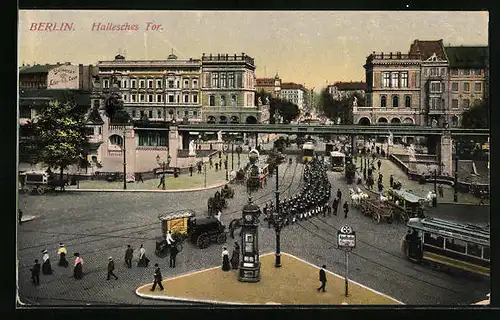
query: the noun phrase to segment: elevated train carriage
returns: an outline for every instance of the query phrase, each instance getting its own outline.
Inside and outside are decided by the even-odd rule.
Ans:
[[[490,229],[468,224],[462,224],[435,218],[410,218],[407,224],[408,230],[408,234],[402,239],[402,249],[408,259],[413,262],[425,262],[441,269],[446,269],[454,271],[461,271],[489,277],[490,273]]]
[[[302,148],[303,150],[303,162],[311,162],[313,158],[314,152],[315,147],[312,141],[309,141],[305,142]]]

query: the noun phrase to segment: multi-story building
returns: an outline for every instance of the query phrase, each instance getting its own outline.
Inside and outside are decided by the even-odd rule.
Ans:
[[[352,97],[356,93],[364,97],[365,96],[366,84],[365,82],[336,82],[335,84],[329,85],[327,89],[330,94],[334,100],[340,100]]]
[[[212,54],[206,55],[204,52],[201,60],[202,76],[202,84],[201,88],[202,98],[202,106],[203,122],[214,123],[259,123],[261,120],[261,112],[255,104],[255,96],[256,88],[254,59],[244,53],[240,55],[218,54]]]
[[[57,64],[33,65],[24,65],[19,68],[19,85],[20,89],[64,89],[88,91],[92,90],[92,79],[97,73],[97,67],[91,65],[85,66],[82,64],[72,66],[70,62],[62,63],[55,63]]]
[[[421,99],[420,60],[419,55],[397,53],[373,53],[367,57],[364,67],[366,71],[366,95],[365,106],[353,106],[354,123],[366,125],[380,123],[397,123],[420,124],[420,103]]]
[[[457,46],[453,47],[444,47],[449,63],[449,76],[448,95],[446,98],[450,107],[448,112],[449,122],[451,126],[458,126],[461,122],[461,114],[470,107],[480,103],[488,97],[489,81],[489,62],[488,47],[484,46]]]
[[[124,56],[118,54],[113,61],[99,61],[98,65],[100,81],[100,91],[105,95],[111,91],[113,84],[117,86],[124,104],[124,108],[134,120],[142,119],[146,117],[151,121],[156,121],[187,118],[191,122],[200,122],[202,118],[201,113],[201,87],[200,83],[201,63],[200,59],[178,59],[172,52],[166,60],[126,60]]]
[[[307,90],[303,85],[290,82],[286,82],[281,84],[281,99],[292,103],[298,106],[301,113],[304,110],[305,98],[306,93],[307,95]]]
[[[281,94],[281,89],[282,81],[279,76],[277,72],[274,78],[257,78],[256,81],[256,91],[261,92],[259,91],[263,91],[269,94],[274,98],[280,98]]]
[[[441,127],[448,122],[448,113],[449,107],[447,99],[447,93],[449,88],[448,83],[448,60],[444,49],[443,40],[424,41],[416,39],[410,46],[410,54],[420,56],[421,64],[421,77],[420,86],[421,90],[420,105],[420,124],[429,126],[435,124]]]

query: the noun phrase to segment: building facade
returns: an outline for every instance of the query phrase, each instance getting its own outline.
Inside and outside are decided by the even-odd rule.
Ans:
[[[263,91],[271,95],[271,97],[276,98],[280,98],[281,96],[281,91],[282,81],[277,72],[274,78],[257,78],[256,81],[256,91],[261,92],[259,91]]]
[[[461,116],[463,112],[473,106],[481,103],[488,98],[489,82],[489,60],[488,47],[483,46],[479,47],[460,46],[460,47],[444,47],[449,63],[449,82],[447,96],[446,98],[449,106],[448,115],[448,121],[451,126],[459,126],[462,120]]]
[[[292,103],[298,106],[301,113],[304,111],[305,105],[305,97],[307,93],[306,88],[302,85],[290,82],[286,82],[281,84],[281,99]]]
[[[421,85],[420,83],[421,93],[420,105],[421,107],[420,124],[430,126],[434,124],[442,127],[448,121],[449,115],[449,106],[447,97],[449,88],[448,82],[448,60],[444,49],[443,40],[429,41],[424,41],[416,39],[410,46],[410,54],[420,56],[421,64]]]
[[[261,110],[255,104],[256,81],[255,74],[255,66],[254,59],[244,53],[240,55],[218,54],[203,54],[201,61],[202,75],[201,89],[202,99],[202,121],[209,123],[260,123],[261,119]]]
[[[92,65],[86,65],[81,64],[77,65],[73,65],[69,62],[63,63],[55,63],[57,64],[33,65],[24,65],[19,68],[19,89],[63,89],[89,91],[92,91],[92,80],[97,74],[97,67]]]
[[[327,89],[330,94],[334,100],[340,100],[351,97],[355,94],[359,94],[363,97],[365,96],[366,84],[365,82],[336,82],[335,84],[329,85]]]
[[[353,106],[354,123],[366,125],[381,123],[397,123],[420,124],[420,110],[421,90],[420,67],[420,57],[416,55],[404,54],[400,52],[392,53],[373,53],[367,57],[364,67],[366,72],[366,97],[365,106]]]

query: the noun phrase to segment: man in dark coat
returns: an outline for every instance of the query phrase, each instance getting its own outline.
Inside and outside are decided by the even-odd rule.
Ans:
[[[392,174],[390,176],[390,187],[393,188],[394,184],[394,178]]]
[[[325,269],[326,267],[326,265],[323,265],[319,272],[319,279],[321,283],[321,286],[318,288],[317,289],[318,292],[322,289],[323,292],[326,292],[325,287],[326,289],[326,282],[327,282]]]
[[[193,165],[190,165],[189,169],[190,175],[191,177],[193,173]]]
[[[347,218],[349,210],[349,206],[347,201],[346,200],[343,206],[345,215],[345,218]]]
[[[37,259],[35,259],[35,264],[31,270],[31,274],[33,282],[33,283],[36,286],[40,285],[40,274],[41,266]]]
[[[380,171],[381,165],[381,160],[379,159],[377,163],[378,167],[379,172]]]
[[[338,189],[337,193],[337,197],[340,204],[341,202],[342,193],[340,189]]]
[[[334,215],[337,215],[338,211],[338,206],[339,202],[337,198],[335,198],[332,205],[333,208],[332,209]]]
[[[125,254],[125,261],[128,268],[132,268],[133,250],[130,245],[128,245]]]
[[[110,280],[110,276],[116,277],[115,278],[115,280],[118,280],[118,278],[113,272],[115,268],[114,262],[112,257],[109,257],[108,260],[109,260],[108,264],[108,268],[107,279],[105,280]]]
[[[18,211],[18,213],[19,225],[22,221],[22,217],[23,213],[19,208]]]
[[[156,263],[155,266],[154,278],[154,282],[153,286],[150,290],[150,291],[154,291],[156,287],[157,284],[162,292],[164,289],[161,282],[162,282],[162,277],[160,269],[158,263]]]
[[[202,164],[200,161],[197,166],[198,172],[198,174],[201,174],[202,172]]]
[[[176,258],[177,255],[179,251],[175,245],[172,245],[170,249],[170,263],[169,267],[174,268],[175,268]]]

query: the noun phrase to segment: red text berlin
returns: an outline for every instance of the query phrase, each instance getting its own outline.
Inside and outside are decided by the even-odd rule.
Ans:
[[[39,22],[37,23],[31,23],[30,29],[28,30],[33,31],[44,31],[48,32],[67,31],[74,31],[74,23],[58,22],[52,23],[54,22]]]

